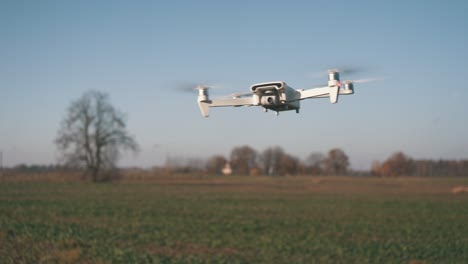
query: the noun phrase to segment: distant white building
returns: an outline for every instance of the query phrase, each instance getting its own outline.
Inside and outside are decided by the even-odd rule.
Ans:
[[[232,174],[232,170],[229,162],[226,162],[225,166],[224,167],[221,171],[223,174],[224,175],[228,175]]]

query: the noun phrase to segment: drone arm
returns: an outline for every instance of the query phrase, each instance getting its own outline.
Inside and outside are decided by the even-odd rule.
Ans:
[[[208,117],[209,115],[209,108],[212,107],[221,107],[232,106],[236,107],[243,106],[248,106],[255,105],[255,102],[254,97],[249,97],[247,98],[239,98],[227,99],[209,100],[206,98],[200,98],[198,102],[201,112],[204,117]]]
[[[223,99],[211,100],[209,104],[210,107],[218,107],[233,106],[237,107],[238,106],[247,106],[254,105],[254,102],[253,97],[247,97],[245,98],[239,98],[227,99]]]
[[[309,98],[326,97],[330,97],[331,104],[332,103],[336,103],[338,98],[339,90],[340,90],[338,86],[332,86],[330,87],[316,88],[305,90],[298,90],[299,94],[298,95],[294,100],[301,100]]]
[[[338,93],[341,97],[341,95],[347,95],[354,94],[354,91],[350,90],[341,89],[340,88]],[[329,97],[329,94],[325,94],[323,95],[313,97],[315,98],[324,98]]]

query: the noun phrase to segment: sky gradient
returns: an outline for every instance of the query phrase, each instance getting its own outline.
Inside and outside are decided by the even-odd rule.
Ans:
[[[0,2],[0,145],[4,165],[29,164],[49,164],[57,162],[58,154],[53,142],[68,105],[90,89],[108,93],[113,104],[128,115],[128,128],[142,148],[138,155],[125,155],[119,165],[147,167],[164,164],[167,155],[173,156],[205,158],[215,154],[228,155],[233,147],[247,144],[260,151],[269,146],[280,146],[289,153],[303,159],[312,152],[325,152],[339,146],[349,155],[352,168],[369,169],[373,160],[383,160],[399,150],[416,159],[468,159],[467,83],[464,78],[468,72],[467,1],[238,1],[227,3],[216,1],[7,1]],[[210,118],[202,118],[196,103],[196,94],[180,94],[175,87],[181,83],[196,83],[215,84],[226,89],[213,91],[212,96],[247,91],[252,83],[282,80],[294,88],[311,88],[326,81],[326,76],[319,78],[317,72],[340,66],[354,66],[367,69],[353,78],[383,78],[379,81],[355,86],[355,95],[341,97],[338,104],[332,106],[326,98],[301,101],[301,113],[282,112],[278,117],[257,107],[231,108],[212,108]]]

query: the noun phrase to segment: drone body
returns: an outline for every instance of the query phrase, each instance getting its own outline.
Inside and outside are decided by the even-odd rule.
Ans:
[[[342,84],[339,79],[339,72],[331,69],[328,73],[328,85],[320,88],[314,88],[305,90],[301,89],[294,89],[288,86],[285,82],[279,81],[255,84],[250,87],[251,94],[246,95],[234,95],[229,99],[222,99],[210,100],[208,92],[208,87],[202,86],[197,87],[199,92],[198,97],[198,103],[203,116],[209,117],[209,107],[215,107],[232,106],[236,107],[243,106],[262,106],[265,111],[271,110],[276,112],[278,116],[280,111],[285,111],[294,110],[299,114],[300,105],[300,101],[309,98],[320,98],[329,97],[331,103],[337,103],[339,95],[348,95],[354,93],[353,81],[346,81]]]

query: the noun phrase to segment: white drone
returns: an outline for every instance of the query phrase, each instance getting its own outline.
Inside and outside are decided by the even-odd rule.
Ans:
[[[209,107],[220,107],[231,106],[235,107],[246,106],[263,106],[265,113],[269,110],[275,111],[277,115],[282,111],[294,110],[299,114],[300,104],[300,100],[311,98],[324,98],[329,97],[332,104],[337,103],[339,95],[349,95],[354,93],[354,88],[353,83],[363,83],[370,80],[345,81],[341,84],[338,70],[328,70],[328,84],[324,87],[308,89],[294,89],[288,86],[285,82],[281,81],[270,82],[255,84],[250,87],[251,93],[245,94],[233,94],[232,98],[211,100],[208,93],[209,87],[200,85],[196,88],[198,91],[198,102],[201,112],[204,117],[209,117]]]

